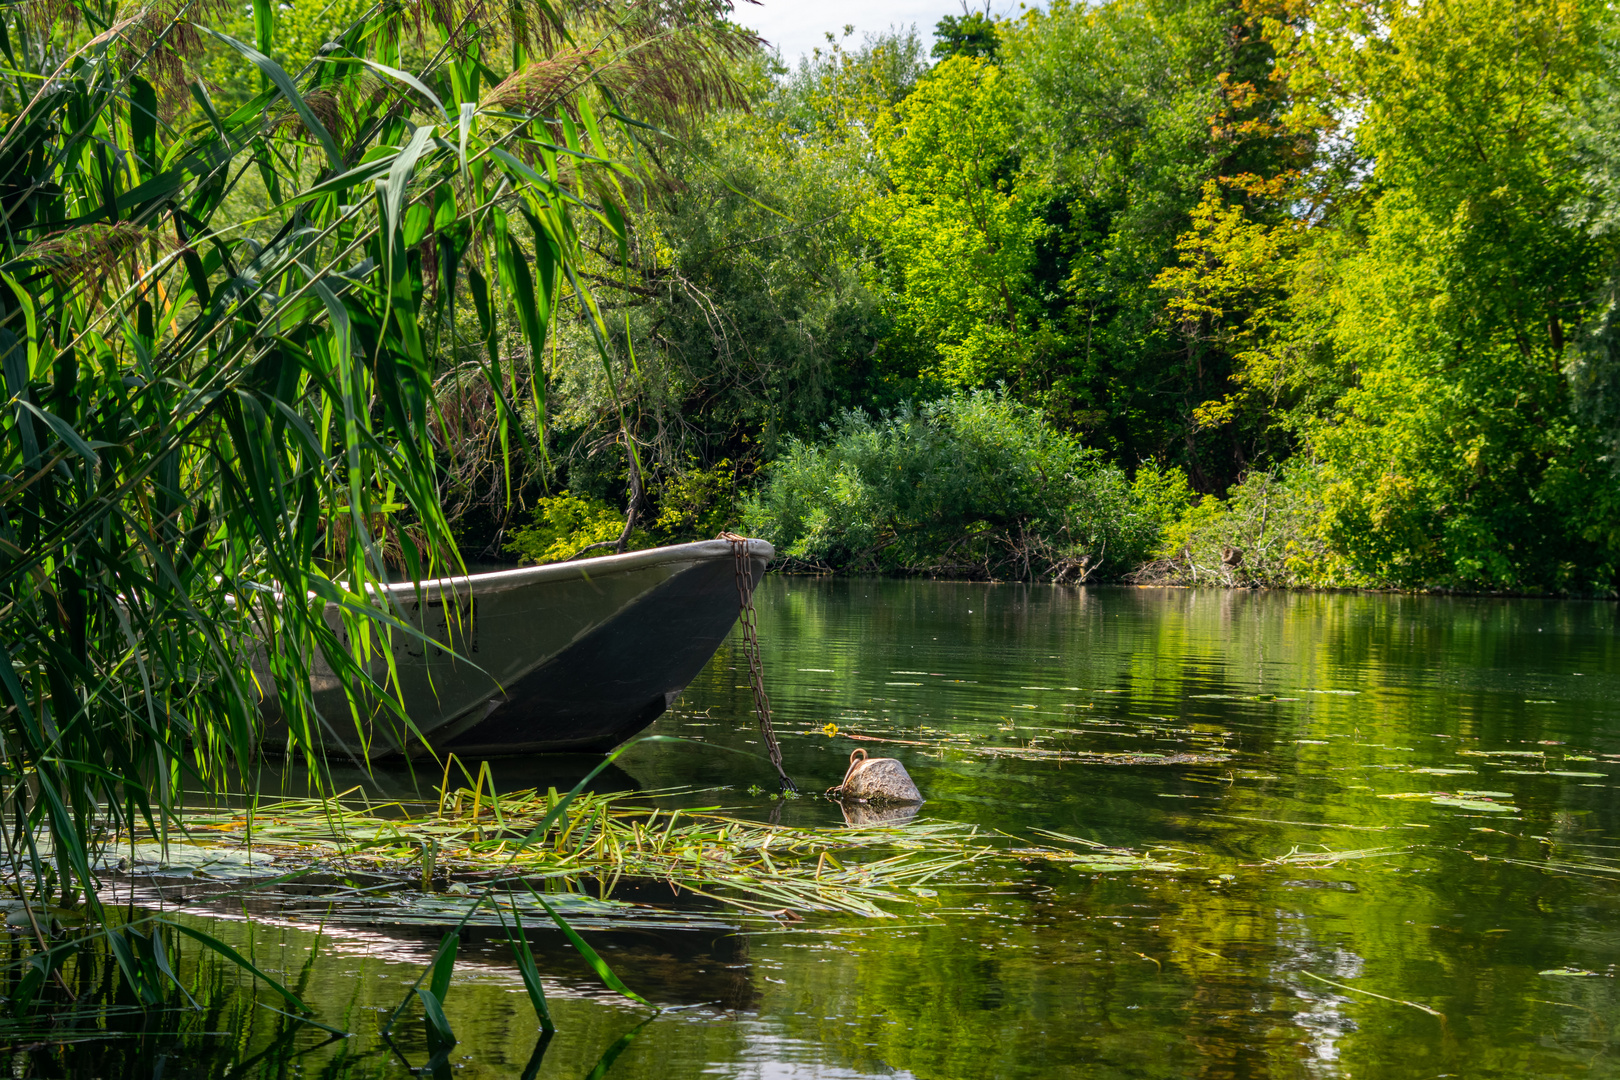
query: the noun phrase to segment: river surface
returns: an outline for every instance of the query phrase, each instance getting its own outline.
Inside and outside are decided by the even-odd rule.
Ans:
[[[657,1017],[604,990],[560,947],[541,950],[560,1032],[536,1058],[536,1023],[509,957],[493,947],[465,949],[445,1009],[460,1041],[438,1076],[676,1078],[1441,1078],[1620,1076],[1620,621],[1613,603],[769,578],[757,596],[765,669],[788,769],[807,792],[837,784],[853,747],[900,758],[928,798],[920,818],[964,822],[1038,841],[1043,829],[1152,853],[1177,869],[1096,874],[1065,865],[1005,864],[1003,879],[923,898],[885,921],[837,917],[601,941],[626,983],[668,1010]],[[341,1041],[284,1020],[218,966],[187,952],[182,971],[205,1006],[97,1050],[107,1075],[404,1077],[427,1056],[419,1026],[386,1045],[374,1035],[437,945],[357,928],[219,918],[209,928],[287,976],[324,1022],[357,1033]],[[778,800],[760,753],[746,677],[729,645],[652,731],[690,742],[640,744],[623,757],[617,783],[712,789],[690,798],[782,824],[838,826],[841,810],[821,797]],[[13,1075],[51,1075],[69,1059],[56,1050],[17,1054]],[[536,764],[495,764],[506,787],[530,787]]]

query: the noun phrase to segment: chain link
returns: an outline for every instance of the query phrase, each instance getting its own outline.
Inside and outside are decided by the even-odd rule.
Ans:
[[[762,663],[757,633],[757,614],[752,601],[753,583],[747,538],[723,531],[717,538],[731,543],[735,561],[735,574],[739,603],[739,620],[743,633],[743,649],[747,660],[760,730],[772,764],[778,773],[784,791],[798,791],[784,769],[782,754],[773,729],[768,696],[765,689]]]

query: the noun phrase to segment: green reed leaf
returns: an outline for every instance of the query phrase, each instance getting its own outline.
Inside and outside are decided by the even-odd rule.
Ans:
[[[253,47],[205,26],[195,24],[197,29],[214,37],[239,52],[259,69],[295,110],[306,127],[319,143],[326,154],[329,166],[334,170],[341,170],[343,166],[342,154],[333,137],[297,89],[289,75],[274,61]]]
[[[456,1039],[438,997],[429,989],[417,988],[415,992],[422,1003],[429,1028],[433,1035],[443,1044],[455,1044]]]
[[[220,955],[233,964],[257,977],[295,1008],[307,1013],[312,1011],[297,995],[260,969],[227,944],[200,930],[184,924],[167,920],[157,920],[160,924],[169,926],[178,932],[192,938]]]
[[[573,928],[549,902],[531,889],[533,896],[562,931],[573,948],[583,957],[605,986],[641,1004],[653,1007],[652,1003],[630,989],[612,970],[606,962]]]
[[[544,1034],[549,1035],[555,1031],[555,1025],[550,1013],[542,982],[520,917],[514,903],[512,910],[513,925],[511,929],[506,928],[505,917],[500,908],[496,909],[525,986],[531,1004]]]
[[[431,966],[431,976],[429,988],[437,1002],[443,1002],[449,990],[460,937],[460,933],[449,933],[445,938]]]

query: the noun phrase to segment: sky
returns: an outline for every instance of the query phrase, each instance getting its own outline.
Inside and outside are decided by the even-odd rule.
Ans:
[[[961,0],[763,0],[758,5],[738,0],[733,17],[737,23],[752,28],[780,50],[784,60],[791,62],[814,47],[825,44],[824,33],[831,31],[840,37],[845,24],[855,25],[853,40],[858,43],[865,34],[915,24],[926,45],[931,45],[934,25],[946,14],[962,14]],[[1005,0],[992,0],[992,12],[1006,13],[1018,6]],[[984,0],[970,0],[974,10],[983,10]]]

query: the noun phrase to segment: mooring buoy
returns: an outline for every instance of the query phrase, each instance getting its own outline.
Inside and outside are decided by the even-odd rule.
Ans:
[[[858,748],[851,753],[849,767],[841,784],[828,793],[842,800],[871,803],[919,804],[924,801],[918,789],[901,763],[894,758],[868,758],[866,751]]]

